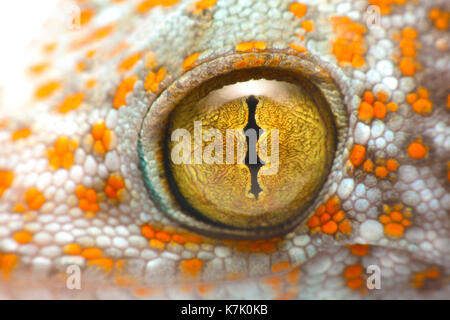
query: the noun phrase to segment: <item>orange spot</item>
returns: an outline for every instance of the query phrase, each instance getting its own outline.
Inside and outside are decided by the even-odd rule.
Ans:
[[[138,79],[137,76],[133,76],[123,79],[122,81],[119,85],[116,92],[113,103],[114,108],[118,109],[126,104],[126,98],[127,94],[133,90],[135,84]]]
[[[374,116],[379,119],[384,119],[386,115],[387,111],[387,108],[384,103],[380,102],[381,101],[376,101],[373,106]]]
[[[399,166],[398,162],[394,159],[388,159],[386,163],[386,166],[389,171],[397,171],[397,170]]]
[[[363,55],[365,52],[363,34],[366,33],[366,28],[362,25],[351,21],[351,19],[347,17],[338,16],[334,16],[330,18],[333,25],[333,30],[336,37],[332,40],[333,44],[332,52],[336,57],[340,63],[352,63],[352,67],[358,68],[364,65],[365,61]]]
[[[105,155],[105,153],[109,151],[110,144],[112,139],[112,131],[106,128],[104,121],[100,121],[102,122],[97,122],[92,128],[91,133],[94,139],[94,150],[95,152],[100,154]]]
[[[200,0],[195,3],[196,8],[199,10],[203,10],[211,7],[215,5],[216,4],[216,0]]]
[[[22,128],[24,129],[20,129],[13,132],[11,136],[12,141],[16,141],[22,139],[24,139],[31,135],[31,130],[28,128]]]
[[[319,206],[316,210],[316,215],[319,216],[320,216],[326,212],[325,204],[324,206],[323,204]]]
[[[362,266],[357,264],[355,264],[345,268],[344,272],[344,276],[349,279],[358,277],[362,274],[363,270]]]
[[[369,173],[373,172],[374,165],[372,161],[370,159],[366,159],[368,160],[364,161],[363,166],[363,170]]]
[[[94,14],[95,13],[93,9],[89,8],[85,9],[80,12],[80,25],[84,25],[88,23],[92,18]]]
[[[385,224],[384,229],[386,234],[393,237],[400,237],[403,235],[405,227],[409,227],[412,223],[404,216],[409,217],[411,213],[410,213],[409,209],[404,209],[403,206],[399,204],[394,204],[393,209],[388,205],[384,205],[383,210],[388,215],[381,215],[379,219],[381,223]],[[404,210],[403,213],[399,210]]]
[[[352,65],[354,68],[358,68],[362,67],[365,63],[365,59],[360,55],[356,54],[358,55],[354,55],[352,59]]]
[[[42,63],[35,64],[29,67],[29,72],[34,75],[37,75],[42,73],[46,70],[48,69],[49,65],[50,64],[46,62],[42,62]]]
[[[20,231],[13,234],[13,237],[16,242],[20,244],[26,244],[32,241],[32,236],[30,232],[26,231]]]
[[[214,289],[214,285],[212,284],[201,284],[197,286],[197,289],[199,293],[204,295],[209,293]]]
[[[448,169],[447,174],[447,179],[450,183],[450,161],[448,161],[447,164],[447,171]],[[1,192],[0,195],[1,197]],[[1,177],[0,179],[1,181]]]
[[[84,71],[86,67],[86,63],[83,61],[79,61],[76,65],[75,67],[76,71],[81,73],[82,71],[83,73],[83,69]]]
[[[400,60],[399,67],[403,74],[407,76],[412,76],[414,75],[416,70],[414,61],[410,58],[409,57],[405,57]]]
[[[336,222],[331,220],[332,221],[329,221],[323,225],[322,224],[321,231],[327,234],[333,234],[338,230],[338,226],[337,226]]]
[[[320,223],[323,224],[331,219],[331,216],[327,213],[326,213],[322,215],[319,220],[320,220]]]
[[[158,5],[159,4],[157,0],[145,0],[143,1],[142,1],[137,5],[136,10],[138,13],[143,14],[147,12],[152,8]]]
[[[299,282],[300,278],[300,270],[297,268],[296,268],[286,274],[286,282],[289,284],[295,284]]]
[[[340,207],[339,198],[336,196],[335,196],[331,198],[327,201],[325,208],[326,206],[326,211],[331,214],[336,212],[339,208]]]
[[[407,39],[403,39],[400,41],[400,45],[399,45],[402,52],[402,56],[405,57],[415,58],[417,56],[416,49],[416,43],[411,40]]]
[[[365,92],[364,92],[363,96],[363,100],[369,104],[370,105],[372,105],[374,102],[374,96],[372,92],[371,91],[367,91]]]
[[[43,48],[42,48],[45,53],[49,54],[53,52],[57,46],[57,43],[53,42],[54,43],[49,43],[44,45]]]
[[[375,176],[376,176],[381,179],[383,179],[388,175],[388,171],[386,167],[382,166],[379,166],[375,168]]]
[[[423,159],[427,154],[427,149],[420,140],[418,140],[416,141],[411,143],[408,147],[407,151],[409,156],[414,159]]]
[[[120,176],[112,175],[108,178],[107,185],[105,188],[105,191],[109,198],[112,199],[118,198],[120,200],[121,191],[125,188],[125,184],[123,178]]]
[[[147,288],[140,287],[135,289],[135,295],[138,297],[144,297],[149,296],[152,292],[152,290],[148,288]]]
[[[102,138],[106,127],[105,123],[103,121],[95,124],[92,129],[91,132],[92,135],[95,140],[98,140]]]
[[[200,54],[200,52],[197,52],[192,54],[185,59],[182,64],[182,69],[183,67],[184,71],[188,71],[188,70],[192,69]]]
[[[366,101],[362,101],[364,102],[361,102],[358,110],[358,116],[361,120],[370,121],[371,121],[374,115],[374,111],[373,106],[366,102]]]
[[[75,50],[76,49],[80,47],[103,39],[109,35],[115,30],[116,26],[113,24],[108,24],[110,25],[103,26],[96,29],[90,34],[75,42],[72,46]]]
[[[156,239],[162,242],[166,243],[170,242],[171,238],[171,237],[168,233],[161,231],[155,234]]]
[[[400,222],[403,218],[403,217],[402,213],[401,213],[397,211],[393,211],[390,215],[391,221],[393,221]]]
[[[153,238],[155,234],[154,230],[153,229],[150,225],[146,224],[145,224],[141,226],[141,232],[144,237],[148,239]]]
[[[384,226],[384,230],[387,235],[394,237],[400,237],[403,235],[404,231],[404,226],[398,223],[392,222],[390,223],[389,223]]]
[[[366,149],[364,146],[356,144],[355,146],[354,144],[352,151],[350,155],[350,160],[354,167],[355,166],[356,167],[362,164],[363,161],[365,156]]]
[[[306,52],[307,50],[303,45],[295,43],[290,43],[289,46],[293,49],[300,53]]]
[[[363,283],[363,279],[359,278],[353,278],[355,279],[350,279],[346,281],[347,286],[351,289],[357,289],[362,288],[364,281]]]
[[[133,68],[134,65],[139,61],[142,56],[142,54],[141,52],[137,52],[132,54],[123,60],[118,67],[118,71],[120,72],[127,71]]]
[[[62,85],[61,82],[57,81],[50,81],[38,87],[34,94],[34,95],[36,99],[43,99],[47,98],[53,94],[56,91],[60,89]]]
[[[436,279],[440,277],[440,271],[436,269],[429,269],[425,272],[425,276],[428,278],[432,279]]]
[[[44,196],[38,189],[34,188],[31,188],[26,191],[25,196],[25,200],[30,210],[39,210],[45,202],[46,200]]]
[[[271,277],[268,277],[264,279],[263,278],[263,282],[271,286],[271,288],[275,291],[277,291],[281,285],[283,281],[281,277],[275,276]]]
[[[450,12],[446,11],[442,11],[438,8],[434,8],[430,10],[429,14],[429,18],[434,21],[434,26],[439,30],[444,31],[448,29],[450,17]]]
[[[176,234],[175,233],[172,237],[172,240],[177,243],[179,244],[183,244],[187,242],[186,238],[184,236]]]
[[[16,204],[13,209],[15,211],[13,212],[19,213],[23,213],[27,210],[26,209],[24,205],[19,203],[20,204]]]
[[[74,255],[80,255],[82,251],[81,246],[75,243],[71,243],[71,244],[66,245],[63,250],[65,254]]]
[[[89,79],[91,80],[87,80],[85,84],[86,88],[91,88],[98,82],[94,79]]]
[[[100,249],[96,248],[87,248],[83,250],[82,249],[81,256],[84,258],[88,260],[94,259],[98,259],[102,257],[102,252]]]
[[[151,72],[148,73],[145,80],[144,85],[145,90],[155,93],[158,91],[160,83],[164,80],[166,73],[166,72],[165,68],[160,68],[157,73]]]
[[[94,50],[90,50],[86,52],[85,57],[86,58],[90,59],[94,57],[96,53],[96,51]]]
[[[290,12],[292,12],[296,17],[301,18],[307,13],[307,5],[297,2],[293,2],[295,3],[291,3],[289,7]]]
[[[308,220],[307,225],[310,229],[314,228],[320,225],[320,222],[319,217],[315,216],[313,216]]]
[[[340,223],[339,226],[339,230],[342,234],[346,234],[346,235],[350,234],[352,230],[351,223],[346,219]]]
[[[430,95],[428,90],[426,88],[420,87],[419,87],[417,91],[417,93],[421,98],[428,99]]]
[[[179,0],[159,0],[159,4],[160,4],[165,7],[169,7],[179,2]]]
[[[260,41],[252,41],[248,42],[244,42],[236,45],[235,50],[239,52],[243,52],[258,51],[263,50],[265,49],[267,45],[266,42]]]
[[[416,39],[418,34],[416,30],[415,29],[410,27],[407,27],[402,30],[402,36],[405,38],[412,39]]]
[[[409,104],[413,104],[417,99],[418,98],[416,93],[411,93],[407,95],[406,100]]]
[[[19,260],[17,255],[13,254],[0,254],[0,269],[2,272],[4,278],[7,278],[10,274],[13,269],[17,266]]]
[[[377,93],[377,98],[380,102],[385,103],[387,102],[388,96],[385,92],[381,91]]]
[[[66,169],[70,169],[74,162],[74,155],[73,153],[78,146],[76,141],[74,140],[69,141],[69,140],[66,136],[62,136],[55,141],[54,145],[54,149],[49,149],[47,152],[48,157],[50,166],[54,168],[54,169],[58,169],[62,167]]]
[[[80,92],[81,93],[71,94],[73,95],[68,95],[58,107],[58,111],[63,114],[68,113],[68,112],[76,109],[80,106],[83,101],[85,96],[84,93]]]
[[[368,251],[368,249],[370,245],[366,244],[355,244],[350,246],[350,250],[351,254],[358,256],[363,256],[367,255]]]
[[[106,58],[111,58],[115,56],[123,51],[128,48],[129,48],[129,44],[125,41],[122,41],[111,50],[107,56],[106,54]]]
[[[107,273],[109,273],[113,267],[114,266],[114,262],[112,259],[108,258],[91,258],[87,263],[88,266],[96,266],[101,268]]]
[[[164,244],[164,243],[159,240],[155,239],[151,239],[149,242],[149,245],[154,248],[161,250],[161,251],[164,250],[165,245]]]
[[[282,261],[277,263],[272,266],[272,272],[276,273],[277,272],[281,272],[289,269],[290,267],[290,263],[286,261]]]
[[[439,8],[432,8],[429,12],[429,18],[432,20],[434,20],[438,18],[440,14],[440,12],[441,12]]]
[[[333,220],[337,222],[338,222],[342,221],[345,217],[344,211],[340,210],[338,212],[333,215]]]
[[[186,238],[188,242],[197,243],[195,244],[203,243],[203,238],[197,235],[193,234],[190,234],[186,235]]]
[[[345,218],[344,212],[340,208],[340,204],[338,196],[334,196],[325,203],[317,208],[314,215],[308,220],[307,225],[310,229],[311,233],[316,233],[314,232],[321,231],[327,234],[335,234],[338,230],[342,232],[343,231],[347,233],[351,232],[351,227],[348,222]]]
[[[394,102],[389,102],[386,106],[389,111],[392,112],[396,112],[398,109],[398,105]]]
[[[191,259],[181,261],[180,266],[181,272],[186,275],[191,276],[197,276],[202,268],[203,264],[203,261],[199,259],[195,258]]]
[[[412,224],[411,223],[409,220],[403,219],[401,222],[403,226],[408,227]]]
[[[78,205],[80,209],[81,209],[86,212],[91,213],[95,213],[99,211],[100,209],[98,202],[98,197],[96,191],[93,189],[86,189],[83,185],[79,185],[76,190],[75,193],[79,199]]]
[[[417,113],[422,115],[426,115],[431,113],[432,109],[432,103],[430,100],[426,99],[420,98],[412,104],[412,109]]]
[[[270,242],[262,242],[260,245],[260,247],[261,251],[268,254],[269,253],[273,253],[276,249],[276,245],[274,243]]]
[[[315,27],[313,22],[309,20],[304,20],[301,22],[301,26],[306,32],[310,32],[313,31]]]
[[[380,219],[379,219],[381,223],[385,224],[390,222],[391,220],[391,218],[385,215],[380,216]]]

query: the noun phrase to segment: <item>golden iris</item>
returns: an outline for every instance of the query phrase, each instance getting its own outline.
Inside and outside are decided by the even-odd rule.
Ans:
[[[288,77],[286,81],[260,79],[240,82],[209,90],[207,85],[192,92],[179,103],[170,115],[166,140],[167,144],[165,154],[171,188],[178,199],[188,210],[217,223],[231,227],[249,229],[280,225],[288,222],[309,206],[317,195],[327,176],[332,163],[336,145],[336,134],[332,114],[328,105],[316,86],[305,86],[297,82],[290,82]]]

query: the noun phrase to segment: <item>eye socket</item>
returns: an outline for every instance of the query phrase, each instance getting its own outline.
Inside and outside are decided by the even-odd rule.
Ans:
[[[268,237],[289,231],[309,216],[308,212],[323,195],[324,184],[344,138],[344,129],[346,118],[340,94],[328,73],[308,59],[280,54],[259,54],[257,58],[265,63],[257,66],[236,67],[241,59],[254,59],[256,55],[234,55],[220,58],[201,65],[179,78],[153,103],[144,119],[140,135],[139,148],[144,180],[154,203],[169,216],[195,231],[218,237]]]

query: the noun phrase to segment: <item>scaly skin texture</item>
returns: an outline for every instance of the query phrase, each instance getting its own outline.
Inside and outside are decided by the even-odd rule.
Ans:
[[[19,118],[13,118],[8,110],[1,110],[0,155],[0,298],[372,298],[450,298],[449,212],[450,208],[450,128],[448,96],[450,92],[448,14],[448,2],[418,1],[370,2],[381,9],[380,25],[370,28],[365,25],[368,1],[302,1],[303,5],[281,0],[255,1],[220,0],[214,1],[79,1],[82,11],[82,30],[49,38],[31,70],[36,87],[33,100],[24,107]],[[145,113],[158,94],[188,70],[220,56],[245,52],[269,52],[278,50],[291,55],[311,55],[331,74],[340,88],[348,115],[347,137],[340,166],[331,170],[324,199],[295,230],[279,238],[256,240],[221,240],[192,233],[170,219],[153,205],[143,181],[138,160],[138,134]],[[82,271],[82,289],[73,291],[66,288],[66,267],[79,264]],[[368,265],[378,265],[381,270],[381,290],[369,290],[366,286]],[[243,64],[262,63],[254,56],[243,60]]]

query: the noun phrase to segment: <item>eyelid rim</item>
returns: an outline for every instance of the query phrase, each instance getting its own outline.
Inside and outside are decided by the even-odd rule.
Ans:
[[[348,117],[337,79],[331,76],[331,71],[335,74],[334,70],[329,70],[331,65],[308,53],[294,54],[290,51],[284,52],[270,52],[231,54],[207,61],[188,71],[172,82],[149,107],[143,119],[139,134],[139,160],[145,186],[155,206],[171,219],[192,231],[200,233],[218,239],[255,239],[268,238],[283,235],[301,226],[303,222],[309,217],[323,200],[332,183],[330,176],[337,170],[342,170],[348,127]],[[181,100],[193,90],[208,80],[237,70],[261,68],[275,68],[300,74],[318,88],[324,99],[329,105],[334,118],[337,137],[336,150],[328,176],[312,204],[301,214],[291,221],[277,227],[254,229],[237,229],[211,223],[200,220],[186,213],[172,194],[166,178],[164,162],[160,160],[164,152],[164,142],[169,116]],[[250,64],[235,68],[243,61],[264,61],[262,65],[255,66]]]

